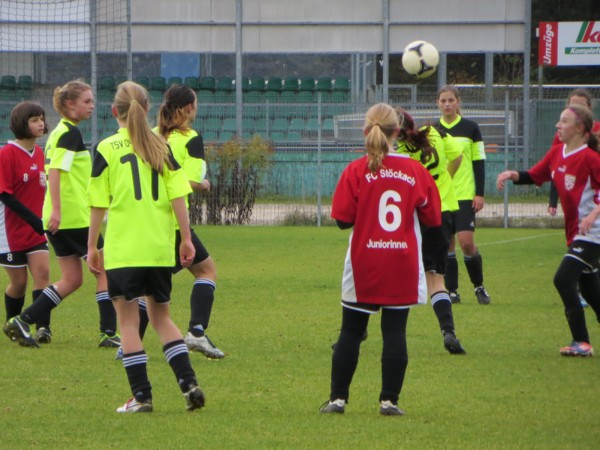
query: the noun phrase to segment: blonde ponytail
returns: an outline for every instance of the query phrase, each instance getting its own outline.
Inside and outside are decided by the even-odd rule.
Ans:
[[[365,142],[365,147],[368,157],[368,163],[369,169],[373,172],[379,169],[382,165],[383,160],[388,153],[390,145],[392,145],[393,136],[395,132],[399,130],[399,122],[397,114],[392,107],[384,103],[380,103],[371,107],[366,114],[364,129],[366,135]]]

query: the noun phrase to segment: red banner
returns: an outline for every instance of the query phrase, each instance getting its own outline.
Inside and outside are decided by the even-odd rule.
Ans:
[[[541,66],[557,66],[558,48],[558,22],[540,22],[539,27],[538,54],[538,64]]]

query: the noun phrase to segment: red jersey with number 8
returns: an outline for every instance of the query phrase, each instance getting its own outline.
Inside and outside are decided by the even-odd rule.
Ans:
[[[432,177],[422,165],[402,154],[389,153],[383,160],[381,168],[374,172],[369,171],[367,156],[350,163],[342,173],[334,194],[331,215],[336,220],[354,224],[346,257],[342,286],[342,300],[351,303],[365,303],[389,306],[406,306],[427,302],[427,290],[421,254],[421,235],[419,221],[429,227],[441,226],[441,204],[438,190]]]
[[[44,156],[43,151],[39,146],[35,146],[31,152],[13,142],[10,142],[0,150],[0,192],[12,195],[35,214],[41,218],[43,204],[46,188],[46,176],[44,170]],[[26,250],[46,242],[46,238],[36,233],[27,222],[26,222],[13,211],[0,202],[0,253],[7,253]]]

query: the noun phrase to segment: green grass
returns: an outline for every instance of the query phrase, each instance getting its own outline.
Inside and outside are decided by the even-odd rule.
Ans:
[[[91,276],[87,276],[84,287],[55,310],[53,318],[54,342],[38,350],[21,348],[0,335],[0,388],[1,448],[272,448],[597,448],[600,437],[598,422],[600,417],[599,358],[573,359],[559,357],[558,348],[570,340],[560,300],[552,285],[552,277],[565,249],[562,230],[480,229],[476,235],[484,261],[485,282],[493,302],[488,306],[478,306],[467,281],[464,266],[460,264],[462,303],[454,308],[457,332],[468,353],[465,357],[446,354],[431,305],[411,310],[408,326],[409,366],[399,405],[408,412],[405,417],[379,417],[378,410],[381,343],[378,315],[372,318],[351,389],[351,399],[344,416],[322,416],[317,409],[328,396],[332,343],[337,337],[341,317],[339,304],[340,280],[349,232],[330,227],[202,227],[197,230],[218,264],[219,278],[209,335],[228,357],[214,362],[194,353],[191,358],[207,397],[206,409],[187,414],[173,376],[164,359],[156,334],[150,330],[145,341],[149,359],[148,369],[153,386],[155,410],[153,414],[120,416],[113,411],[130,396],[125,372],[112,351],[97,348],[97,316]],[[172,315],[182,329],[186,327],[191,276],[181,273],[174,278]],[[592,341],[600,349],[600,328],[590,310],[586,313]],[[57,265],[52,265],[53,280],[57,275]],[[4,286],[7,279],[3,271],[0,280]]]

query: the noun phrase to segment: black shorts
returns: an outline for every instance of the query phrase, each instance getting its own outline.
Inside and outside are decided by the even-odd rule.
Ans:
[[[152,296],[157,303],[169,303],[172,288],[171,275],[171,267],[126,267],[106,270],[109,296],[112,300],[117,297],[124,297],[127,301],[146,296]]]
[[[22,251],[12,252],[0,254],[0,266],[15,268],[27,267],[28,263],[27,255],[38,252],[44,252],[48,253],[48,247],[47,243],[43,243],[28,249]]]
[[[55,235],[46,231],[46,237],[51,244],[57,257],[77,256],[81,258],[87,258],[87,245],[89,230],[88,226],[85,228],[58,230]],[[102,235],[99,235],[97,247],[99,250],[103,248],[103,240]]]
[[[446,263],[449,244],[450,234],[452,227],[452,220],[450,212],[446,211],[442,213],[442,227],[433,228],[422,226],[422,255],[425,272],[434,272],[443,275],[446,273]]]
[[[196,234],[193,229],[190,229],[191,233],[191,237],[192,243],[195,249],[195,255],[191,265],[197,264],[205,260],[209,257],[209,253],[203,245],[199,238]],[[172,273],[177,273],[184,268],[181,265],[179,255],[179,248],[181,241],[180,229],[176,230],[175,255],[176,263],[172,270]]]
[[[394,305],[383,305],[357,302],[357,303],[342,301],[342,307],[350,309],[368,314],[374,314],[378,313],[381,309],[409,309],[412,305],[392,306]]]
[[[459,210],[451,212],[453,224],[452,234],[459,232],[466,231],[475,232],[475,213],[473,208],[473,204],[472,200],[459,200]]]
[[[582,240],[574,240],[570,246],[565,256],[579,260],[587,266],[586,272],[594,271],[598,269],[600,256],[600,244]]]

